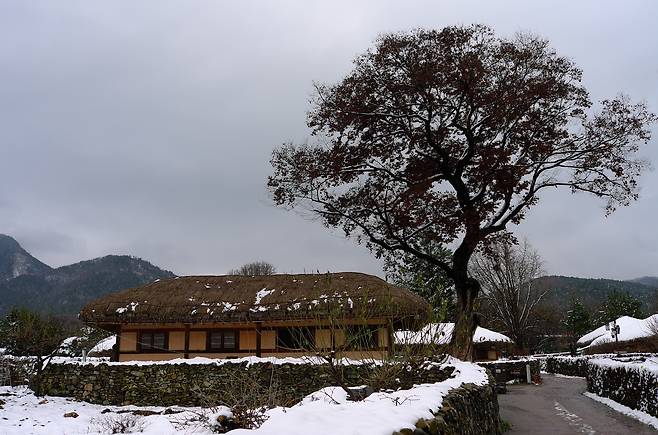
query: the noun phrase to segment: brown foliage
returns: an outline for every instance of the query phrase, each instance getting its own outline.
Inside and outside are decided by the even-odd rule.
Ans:
[[[572,61],[557,54],[544,39],[522,34],[510,39],[498,38],[486,27],[477,25],[382,35],[373,48],[357,58],[352,71],[336,85],[319,85],[307,122],[322,144],[316,146],[287,144],[273,151],[274,174],[267,181],[277,205],[307,207],[329,227],[338,227],[379,254],[393,250],[405,251],[444,269],[455,285],[461,311],[455,330],[456,340],[468,350],[475,323],[472,308],[480,286],[468,276],[468,261],[478,246],[508,235],[507,225],[519,223],[545,189],[564,187],[573,192],[587,192],[607,200],[607,213],[637,198],[637,179],[646,163],[635,156],[639,146],[650,139],[649,125],[656,119],[642,103],[633,104],[625,96],[602,101],[594,114],[587,90],[581,84],[581,71]],[[432,255],[423,249],[423,240],[458,244],[450,261]]]

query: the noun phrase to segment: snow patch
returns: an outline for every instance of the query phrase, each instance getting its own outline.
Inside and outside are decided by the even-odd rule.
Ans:
[[[647,413],[633,409],[607,398],[599,396],[593,393],[586,392],[582,394],[591,399],[599,402],[608,406],[616,411],[626,415],[652,427],[658,430],[658,418],[654,417]]]

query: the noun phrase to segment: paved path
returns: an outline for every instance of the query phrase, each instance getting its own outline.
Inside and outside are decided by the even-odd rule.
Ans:
[[[551,375],[542,374],[544,381],[542,386],[525,385],[509,386],[507,394],[498,395],[502,418],[511,424],[512,428],[506,434],[556,435],[569,434],[604,435],[621,435],[625,434],[642,435],[646,434],[657,435],[658,431],[636,420],[619,413],[606,406],[583,395],[586,390],[585,379],[556,377]]]

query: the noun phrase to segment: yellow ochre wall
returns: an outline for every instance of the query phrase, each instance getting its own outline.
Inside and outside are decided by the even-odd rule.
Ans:
[[[276,344],[277,338],[275,329],[264,329],[256,330],[256,324],[253,329],[242,329],[233,325],[229,328],[219,328],[219,324],[211,324],[207,325],[193,325],[197,328],[204,326],[205,330],[195,329],[189,330],[189,357],[201,356],[212,358],[241,357],[255,354],[257,333],[261,338],[261,356],[299,356],[305,354],[301,352],[274,352],[277,348]],[[123,330],[120,334],[120,361],[137,360],[165,360],[184,357],[185,341],[185,325],[180,324],[136,325],[123,325]],[[221,329],[238,329],[239,333],[238,342],[240,352],[224,353],[206,353],[207,329]],[[158,329],[168,331],[168,342],[170,353],[138,353],[138,333],[140,329],[149,330]],[[331,348],[331,336],[332,330],[328,328],[316,328],[315,333],[316,348],[321,349]],[[381,358],[386,356],[386,351],[378,350],[355,350],[344,352],[344,356],[352,358]],[[379,323],[377,344],[379,348],[387,348],[389,344],[388,329]],[[345,330],[335,329],[334,334],[335,345],[339,347],[345,345]],[[288,326],[300,326],[295,323]],[[240,326],[245,328],[245,323]]]
[[[190,331],[189,346],[190,351],[202,351],[206,349],[206,331]]]

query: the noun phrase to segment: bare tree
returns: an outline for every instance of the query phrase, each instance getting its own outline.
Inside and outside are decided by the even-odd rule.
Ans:
[[[231,275],[255,276],[270,275],[276,273],[276,269],[275,266],[268,262],[264,261],[256,261],[254,262],[246,263],[239,268],[230,270],[228,274]]]
[[[520,246],[513,245],[509,243],[501,242],[494,244],[485,252],[479,252],[471,258],[471,275],[479,281],[483,290],[485,302],[489,302],[494,319],[503,325],[507,333],[520,349],[526,349],[529,330],[534,326],[534,310],[547,291],[541,292],[534,288],[532,281],[543,273],[542,261],[539,255],[525,239]]]
[[[651,138],[650,124],[657,118],[641,103],[635,104],[625,97],[602,101],[594,113],[587,90],[581,83],[582,71],[570,60],[557,54],[544,39],[523,34],[511,39],[499,38],[486,26],[477,25],[382,35],[371,49],[357,58],[353,69],[338,85],[319,85],[307,121],[318,141],[312,145],[285,144],[274,151],[272,161],[274,172],[267,183],[277,205],[307,210],[329,228],[338,228],[381,256],[391,251],[402,251],[438,266],[452,280],[457,298],[457,319],[452,341],[452,354],[465,360],[473,357],[472,342],[477,320],[473,309],[482,287],[468,273],[469,258],[480,248],[502,238],[511,239],[511,227],[523,220],[545,191],[557,188],[592,194],[607,201],[608,213],[637,199],[637,181],[647,162],[637,157],[639,147]],[[421,242],[428,240],[455,248],[449,260],[426,251]]]

